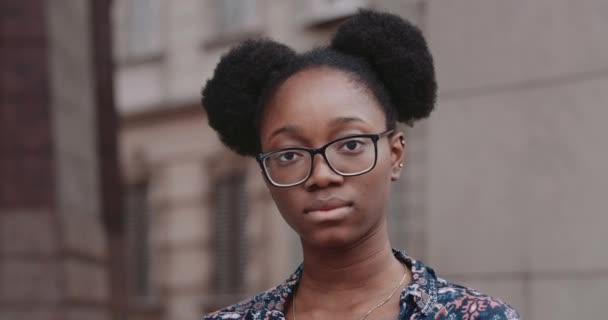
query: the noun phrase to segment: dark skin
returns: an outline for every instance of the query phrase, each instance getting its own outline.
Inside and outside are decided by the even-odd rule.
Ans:
[[[315,155],[312,175],[305,183],[287,188],[277,188],[266,182],[271,194],[282,216],[301,238],[304,260],[304,270],[296,295],[298,319],[358,319],[388,296],[406,273],[406,279],[398,292],[383,306],[372,313],[367,319],[395,319],[399,311],[399,297],[401,290],[411,281],[411,273],[392,255],[387,226],[387,208],[392,181],[399,179],[404,159],[403,133],[397,132],[378,141],[378,159],[374,169],[363,175],[351,177],[340,176],[331,170],[321,155]],[[293,146],[316,148],[338,138],[355,134],[376,134],[386,130],[385,112],[367,88],[346,72],[327,67],[318,67],[297,72],[281,85],[265,108],[260,122],[260,139],[263,152]],[[286,318],[292,320],[293,302],[286,306]]]

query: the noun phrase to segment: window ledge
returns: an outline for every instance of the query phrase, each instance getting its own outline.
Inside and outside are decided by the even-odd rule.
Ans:
[[[116,65],[120,67],[136,66],[154,63],[158,63],[164,61],[165,57],[164,53],[158,52],[160,53],[154,53],[143,55],[132,56],[121,58],[116,59]]]

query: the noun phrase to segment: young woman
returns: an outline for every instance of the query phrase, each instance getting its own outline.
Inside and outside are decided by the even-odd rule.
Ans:
[[[387,206],[392,182],[398,179],[404,166],[406,137],[396,127],[397,120],[409,124],[430,114],[435,104],[436,88],[433,63],[421,31],[395,15],[363,10],[340,26],[329,46],[298,54],[284,45],[268,40],[249,40],[234,48],[222,58],[204,89],[202,102],[208,114],[209,122],[226,145],[240,154],[255,157],[259,163],[263,177],[282,216],[300,237],[303,251],[303,264],[283,284],[245,301],[207,315],[204,319],[461,319],[519,319],[517,312],[503,302],[468,288],[451,283],[436,276],[433,270],[401,251],[391,249],[387,228]]]

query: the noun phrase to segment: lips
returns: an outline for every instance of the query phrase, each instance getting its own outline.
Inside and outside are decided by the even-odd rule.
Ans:
[[[325,212],[344,207],[349,207],[353,205],[353,201],[347,201],[337,198],[332,198],[325,200],[315,200],[312,205],[304,209],[304,213],[307,214],[311,212]]]

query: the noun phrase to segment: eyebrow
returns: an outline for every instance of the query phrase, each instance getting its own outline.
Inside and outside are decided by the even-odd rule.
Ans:
[[[271,133],[270,138],[272,138],[278,135],[283,133],[294,134],[301,134],[303,130],[301,127],[293,125],[287,125],[280,128],[279,128]]]
[[[288,125],[281,127],[271,133],[270,138],[272,138],[280,134],[284,133],[298,135],[302,134],[303,130],[300,126],[294,125]],[[346,124],[356,122],[366,123],[364,120],[358,117],[337,117],[330,120],[329,125],[332,127]]]
[[[329,125],[333,127],[334,126],[342,125],[347,124],[353,122],[359,122],[366,123],[364,120],[358,117],[338,117],[331,120],[330,119]]]

